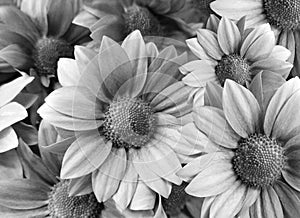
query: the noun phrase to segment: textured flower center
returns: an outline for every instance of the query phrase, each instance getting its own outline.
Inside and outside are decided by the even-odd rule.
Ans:
[[[136,29],[140,31],[143,36],[160,35],[162,35],[162,28],[159,21],[152,12],[150,12],[148,8],[140,6],[134,5],[126,9],[126,13],[124,14],[125,22],[125,34],[127,35]]]
[[[265,135],[257,134],[252,134],[247,138],[239,141],[239,145],[237,149],[233,158],[233,167],[236,174],[241,181],[248,186],[258,188],[267,186],[271,184],[280,177],[281,171],[283,168],[285,161],[282,148],[275,140],[270,138]]]
[[[188,183],[183,183],[179,186],[173,184],[171,194],[170,194],[168,199],[162,198],[162,204],[165,211],[169,216],[175,216],[179,214],[185,205],[186,202],[189,197],[184,190],[186,188],[187,184]]]
[[[41,39],[37,42],[35,50],[33,54],[33,58],[39,75],[56,75],[57,65],[58,60],[62,57],[73,58],[73,54],[74,48],[66,42],[65,41],[52,38],[44,38],[42,39]]]
[[[122,147],[127,148],[139,148],[146,144],[152,135],[154,131],[155,127],[155,120],[151,108],[149,104],[139,99],[131,99],[125,98],[114,102],[110,104],[109,108],[105,115],[106,115],[104,123],[104,134],[107,140],[113,141],[113,146],[118,148]]]
[[[237,54],[233,54],[229,55],[224,55],[215,68],[215,72],[218,79],[222,86],[224,85],[226,79],[230,79],[242,85],[243,85],[248,81],[250,80],[249,66],[247,62]]]
[[[99,203],[93,193],[85,195],[80,196],[76,196],[68,197],[68,189],[69,181],[63,180],[56,184],[53,188],[49,195],[49,201],[48,208],[50,212],[50,216],[54,218],[67,217],[84,217],[95,218],[100,216],[103,205]]]
[[[266,16],[270,24],[271,24],[279,28],[287,30],[292,30],[298,27],[298,26],[300,22],[300,1],[298,0],[265,0],[263,1],[264,5],[264,8]]]

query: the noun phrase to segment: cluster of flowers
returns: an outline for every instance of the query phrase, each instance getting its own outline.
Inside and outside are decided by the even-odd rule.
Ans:
[[[112,218],[117,217],[190,218],[300,218],[300,78],[300,7],[299,0],[56,0],[0,0],[0,213],[0,217],[68,217]]]

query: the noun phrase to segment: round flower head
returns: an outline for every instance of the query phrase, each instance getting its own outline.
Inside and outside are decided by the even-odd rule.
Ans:
[[[188,164],[178,173],[183,178],[191,181],[186,189],[186,193],[199,197],[205,197],[202,208],[202,217],[224,218],[239,217],[300,217],[300,200],[297,195],[300,190],[299,145],[299,119],[300,81],[297,77],[287,82],[280,81],[276,75],[264,72],[257,75],[251,84],[249,90],[231,80],[226,80],[223,89],[211,84],[207,88],[205,106],[196,108],[194,112],[194,123],[185,126],[185,132],[194,132],[196,137],[198,133],[202,137],[207,136],[206,140],[198,141],[201,145],[205,144],[208,153],[197,158]]]
[[[180,68],[181,72],[186,75],[182,81],[187,85],[201,90],[196,94],[195,99],[201,98],[203,102],[203,93],[205,85],[209,81],[213,81],[217,82],[223,86],[226,79],[231,79],[242,85],[248,86],[254,76],[262,70],[266,70],[278,73],[285,78],[289,75],[292,65],[286,61],[291,53],[287,49],[281,46],[275,45],[275,38],[270,26],[266,24],[253,29],[244,29],[244,19],[239,20],[237,24],[224,17],[219,20],[216,16],[212,15],[208,21],[206,29],[198,29],[196,38],[186,40],[187,44],[190,49],[200,60],[191,61]]]
[[[40,77],[41,75],[46,86],[49,81],[45,78],[56,76],[57,62],[60,57],[73,57],[73,46],[89,40],[89,30],[71,23],[79,8],[79,1],[67,0],[44,0],[40,1],[28,0],[22,0],[20,9],[12,6],[0,6],[0,12],[1,30],[0,39],[2,39],[0,56],[2,61],[0,70],[5,70],[10,66],[29,72],[29,68],[34,68]]]
[[[84,47],[75,47],[75,60],[69,59],[60,59],[58,69],[58,78],[63,87],[53,92],[46,98],[46,102],[39,110],[40,116],[56,127],[60,133],[70,132],[71,136],[76,137],[76,141],[68,147],[63,160],[61,175],[63,179],[77,179],[91,182],[96,197],[101,202],[113,197],[117,204],[126,207],[130,204],[130,208],[142,209],[152,209],[155,201],[155,191],[167,198],[171,191],[172,183],[180,185],[181,181],[175,174],[177,170],[181,168],[181,162],[185,162],[189,156],[199,152],[188,145],[187,141],[181,137],[180,130],[181,124],[191,111],[190,106],[186,103],[186,99],[191,89],[180,82],[181,76],[178,67],[186,62],[187,57],[185,53],[178,56],[174,47],[167,47],[160,54],[153,43],[145,44],[139,31],[134,31],[120,45],[108,37],[104,37],[102,41],[99,54]]]
[[[0,125],[0,153],[5,152],[14,148],[18,147],[18,139],[17,135],[15,131],[12,127],[12,125],[22,120],[27,117],[27,112],[25,108],[19,103],[17,103],[15,98],[25,86],[29,84],[34,78],[24,75],[4,85],[0,86],[0,118],[1,116]]]
[[[167,0],[163,2],[156,0],[147,1],[143,0],[121,0],[99,1],[96,0],[92,1],[85,1],[84,10],[75,18],[74,22],[78,24],[90,28],[92,32],[91,37],[95,40],[100,42],[104,35],[108,36],[117,41],[123,40],[130,33],[135,30],[139,30],[143,36],[154,36],[169,37],[183,40],[192,35],[192,31],[184,21],[178,16],[181,10],[184,10],[185,17],[194,9],[190,8],[184,8],[185,0]]]
[[[2,179],[0,182],[1,186],[0,191],[0,213],[1,217],[87,217],[96,218],[100,216],[103,209],[103,205],[99,203],[93,193],[86,194],[81,196],[69,196],[69,192],[68,189],[70,181],[57,179],[56,175],[46,167],[43,161],[31,151],[29,147],[21,141],[17,151],[18,151],[19,159],[24,169],[19,174],[15,168],[15,178],[11,179]],[[23,179],[23,171],[25,175]]]
[[[276,42],[281,45],[287,48],[291,51],[291,55],[289,61],[294,64],[293,73],[295,75],[299,75],[300,64],[299,60],[298,47],[299,42],[300,18],[300,2],[297,0],[288,0],[284,1],[278,0],[248,0],[244,1],[240,0],[237,1],[233,0],[217,0],[211,3],[211,7],[218,15],[225,16],[231,19],[237,20],[246,15],[246,25],[249,27],[253,27],[257,26],[261,24],[268,23],[272,26],[272,30],[275,32],[276,38]]]

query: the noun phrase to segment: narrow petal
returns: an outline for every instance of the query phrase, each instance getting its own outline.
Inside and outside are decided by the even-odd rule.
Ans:
[[[50,36],[61,37],[68,29],[78,9],[77,1],[69,0],[65,0],[67,1],[49,1],[47,14],[48,32],[47,34]]]
[[[271,31],[264,34],[254,41],[249,47],[247,51],[244,56],[245,59],[252,62],[264,59],[268,57],[271,53],[275,45],[275,37],[273,32]],[[263,45],[264,49],[260,49]]]
[[[81,76],[80,72],[76,63],[78,61],[68,58],[60,58],[57,64],[58,68],[57,69],[57,73],[58,79],[61,85],[64,86],[78,86],[79,81]]]
[[[223,102],[222,98],[223,99],[222,95],[223,89],[221,86],[214,82],[208,82],[206,85],[206,87],[204,95],[204,105],[209,106],[216,107],[220,109],[223,109],[222,102]]]
[[[154,208],[156,195],[155,194],[144,182],[140,181],[138,181],[135,194],[134,194],[131,202],[129,206],[129,209],[137,211],[140,210],[150,210]]]
[[[78,137],[76,141],[69,147],[64,156],[61,173],[61,178],[66,179],[80,177],[88,174],[96,170],[103,164],[110,154],[112,145],[111,142],[105,142],[103,137],[99,136],[95,130],[90,132],[82,135]]]
[[[247,89],[231,80],[226,80],[225,82],[223,96],[223,103],[224,113],[227,121],[237,134],[244,138],[246,138],[251,134],[256,132],[259,128],[259,121],[261,110],[259,105],[256,99],[251,92]]]
[[[246,194],[246,186],[242,184],[241,183],[240,181],[236,181],[228,190],[221,194],[217,196],[211,206],[210,211],[210,216],[216,218],[228,218],[235,217],[236,214],[238,214],[242,207]]]
[[[286,48],[282,46],[278,45],[276,45],[273,49],[269,57],[270,57],[281,60],[286,60],[291,56],[291,52]]]
[[[248,0],[227,0],[225,5],[222,0],[218,0],[211,3],[210,6],[214,12],[215,11],[218,15],[225,16],[232,19],[237,20],[244,16],[248,15],[249,14],[258,14],[263,12],[263,7],[262,2],[258,1]]]
[[[1,86],[0,87],[0,100],[1,98],[0,107],[1,107],[9,102],[15,98],[20,91],[34,79],[33,77],[30,77],[25,74],[24,75],[12,81]]]
[[[285,152],[285,154],[287,158],[286,163],[282,172],[283,177],[289,185],[298,191],[300,191],[300,166],[299,168],[300,161],[299,154],[300,156],[300,151],[299,144],[291,145],[289,140],[287,144],[289,146]],[[296,142],[297,143],[299,142],[299,138],[298,136]]]
[[[101,165],[99,169],[92,173],[92,180],[93,190],[98,201],[101,202],[105,201],[112,197],[112,196],[117,190],[121,181],[124,177],[127,163],[126,157],[126,153],[125,149],[121,148],[112,151],[105,162]]]
[[[200,107],[193,110],[195,111],[193,115],[194,121],[199,130],[203,132],[207,135],[209,139],[221,146],[228,148],[235,148],[237,147],[237,143],[240,138],[227,122],[225,118],[225,116],[222,110],[214,107],[206,106],[204,107]]]
[[[196,55],[199,59],[204,60],[209,60],[212,58],[207,55],[209,54],[207,54],[199,43],[197,39],[198,38],[192,38],[187,40],[186,41],[187,45],[194,55]]]
[[[95,51],[84,46],[81,46],[77,45],[75,46],[74,47],[74,54],[77,65],[79,72],[83,72],[85,68],[86,68],[88,64],[97,54]]]
[[[232,168],[232,164],[228,161],[221,161],[218,163],[212,163],[208,166],[195,177],[189,184],[185,190],[189,194],[198,197],[205,197],[217,195],[222,193],[232,187],[236,180],[236,177]]]
[[[9,208],[18,209],[32,209],[40,207],[46,205],[48,202],[48,194],[51,190],[49,186],[46,186],[42,183],[38,181],[26,179],[16,179],[12,180],[0,180],[0,193],[1,197],[0,202],[1,205]]]
[[[25,108],[21,105],[20,104],[15,102],[10,102],[12,103],[9,103],[0,108],[0,121],[1,119],[0,126],[0,131],[1,131],[15,123],[22,120],[27,117],[27,112]]]
[[[97,99],[88,89],[84,87],[79,87],[74,86],[70,87],[63,87],[58,89],[54,91],[46,97],[45,101],[49,106],[58,112],[62,113],[68,116],[71,116],[75,118],[91,120],[98,120],[104,118],[104,113],[102,112],[101,103]]]
[[[135,194],[138,182],[138,175],[132,163],[128,162],[127,165],[123,180],[121,181],[117,192],[113,197],[112,199],[123,209],[127,208],[130,203],[131,202],[133,197]]]
[[[293,189],[292,189],[286,184],[280,181],[278,181],[274,186],[275,191],[279,198],[281,203],[285,218],[289,218],[300,217],[300,209],[299,211],[300,205],[300,200]]]
[[[200,28],[197,32],[197,38],[199,43],[207,54],[212,58],[215,60],[219,60],[222,58],[223,54],[223,53],[220,48],[218,43],[217,34],[209,30],[201,29]]]
[[[56,111],[46,104],[43,104],[38,110],[38,112],[42,118],[56,127],[57,127],[68,130],[77,131],[81,131],[97,129],[98,127],[102,125],[103,121],[99,120],[93,120],[81,119],[65,115]]]
[[[232,54],[237,52],[241,41],[241,35],[238,28],[234,22],[230,21],[228,18],[224,17],[223,17],[220,22],[217,33],[218,39],[219,44],[223,52],[227,55]]]
[[[87,176],[76,178],[70,180],[69,191],[69,196],[79,196],[88,194],[92,192],[93,192],[92,185],[92,180],[91,175],[87,175]]]
[[[2,153],[10,150],[14,148],[18,147],[18,138],[15,132],[12,127],[8,127],[0,132],[0,153]]]

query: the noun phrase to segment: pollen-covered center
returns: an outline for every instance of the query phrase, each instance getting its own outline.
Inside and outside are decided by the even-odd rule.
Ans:
[[[246,85],[244,84],[251,79],[250,78],[249,65],[248,64],[243,58],[236,54],[231,54],[229,55],[224,55],[215,68],[215,72],[217,77],[219,81],[222,86],[224,85],[226,79],[230,79],[242,85]]]
[[[105,115],[104,128],[104,134],[107,140],[112,141],[114,147],[121,148],[119,147],[130,148],[139,148],[146,144],[152,135],[154,131],[155,125],[155,121],[152,110],[149,103],[143,101],[139,99],[134,99],[125,98],[117,100],[111,103]]]
[[[172,184],[172,189],[171,193],[168,198],[169,199],[163,198],[162,199],[162,204],[165,212],[170,216],[175,216],[179,214],[184,207],[187,200],[188,200],[189,196],[190,195],[186,194],[185,189],[188,184],[188,183],[183,182],[180,186]]]
[[[55,218],[68,217],[81,217],[98,218],[103,208],[103,205],[99,203],[93,193],[80,196],[73,196],[69,197],[68,190],[69,182],[63,179],[62,181],[53,186],[53,188],[49,195],[49,201],[48,208],[51,217]]]
[[[281,29],[288,30],[292,30],[298,27],[300,23],[300,1],[298,0],[264,0],[263,3],[264,8],[267,19],[269,23]]]
[[[159,21],[155,16],[148,8],[140,6],[138,6],[135,4],[125,9],[127,10],[126,11],[125,15],[124,13],[125,25],[125,35],[127,35],[133,31],[136,30],[140,30],[141,34],[144,36],[158,35],[162,35],[162,27]]]
[[[64,57],[69,58],[73,58],[73,55],[74,47],[70,45],[65,41],[57,39],[51,38],[43,38],[38,41],[35,47],[35,50],[33,54],[34,63],[39,75],[56,75],[57,65],[59,58]]]
[[[282,148],[275,140],[270,138],[265,135],[259,134],[252,134],[247,138],[239,141],[239,145],[232,160],[233,164],[233,168],[237,176],[242,182],[248,186],[258,188],[267,186],[271,184],[280,177],[281,171],[283,168],[285,161]]]

